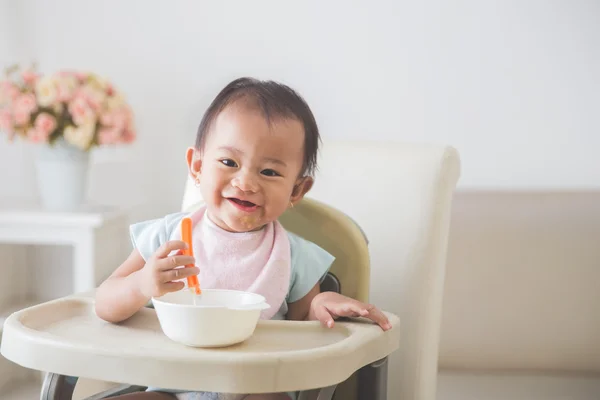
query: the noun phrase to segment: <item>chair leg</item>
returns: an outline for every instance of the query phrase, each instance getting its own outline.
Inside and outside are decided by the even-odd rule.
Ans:
[[[332,400],[334,394],[337,387],[337,385],[331,386],[319,389],[307,390],[299,392],[298,400]]]
[[[107,399],[118,396],[138,392],[142,392],[148,388],[145,386],[129,385],[121,385],[107,390],[96,394],[86,398],[83,400],[102,400]]]
[[[79,378],[52,373],[46,373],[41,392],[40,400],[72,400],[73,395],[78,379]],[[88,397],[83,400],[97,400],[108,399],[120,395],[143,391],[147,388],[145,386],[131,385],[121,385],[116,387],[115,387]]]
[[[334,394],[336,389],[337,385],[333,385],[328,387],[322,388],[319,392],[317,399],[318,400],[332,400]]]
[[[77,382],[77,377],[73,377],[52,373],[46,373],[42,387],[40,398],[40,400],[72,400],[73,393]]]
[[[387,357],[360,369],[358,373],[358,400],[387,400],[387,386],[388,364],[388,360]]]

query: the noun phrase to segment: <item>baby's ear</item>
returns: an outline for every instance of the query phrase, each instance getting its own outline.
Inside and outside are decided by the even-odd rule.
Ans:
[[[197,149],[193,147],[189,147],[186,151],[186,159],[188,167],[188,171],[190,175],[193,179],[197,179],[199,174],[200,174],[202,165],[202,161],[200,157],[200,153]]]
[[[304,176],[306,177],[299,178],[296,182],[295,186],[294,186],[290,200],[294,204],[300,201],[304,197],[306,193],[310,191],[314,183],[314,179],[309,176]]]

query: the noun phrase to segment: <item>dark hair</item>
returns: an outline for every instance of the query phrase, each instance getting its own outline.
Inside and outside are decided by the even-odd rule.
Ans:
[[[244,77],[234,80],[222,89],[207,109],[199,125],[196,140],[197,149],[203,149],[208,133],[213,122],[221,111],[231,104],[239,100],[244,100],[251,106],[255,106],[259,108],[267,122],[271,123],[274,119],[283,118],[290,118],[295,119],[302,123],[305,132],[303,166],[301,174],[312,176],[316,169],[320,136],[315,118],[305,100],[291,88],[283,84],[272,81],[263,81],[251,78]]]

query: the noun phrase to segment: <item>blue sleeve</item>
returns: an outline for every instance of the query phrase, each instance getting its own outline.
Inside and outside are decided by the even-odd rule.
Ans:
[[[304,239],[294,234],[288,232],[291,248],[291,268],[290,289],[288,295],[287,302],[292,303],[301,299],[317,284],[321,282],[329,270],[335,258],[325,250],[315,244]]]
[[[162,244],[172,239],[173,235],[181,220],[187,213],[177,213],[175,214],[170,214],[162,218],[144,221],[131,225],[129,229],[130,237],[134,248],[138,250],[142,257],[146,261],[151,257]]]

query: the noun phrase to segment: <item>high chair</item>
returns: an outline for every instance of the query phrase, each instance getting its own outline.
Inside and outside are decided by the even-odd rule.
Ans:
[[[274,357],[253,358],[251,352],[237,359],[235,347],[226,354],[240,364],[228,369],[213,356],[211,363],[197,363],[204,353],[168,342],[158,327],[153,309],[144,309],[123,324],[104,324],[92,314],[93,293],[78,294],[23,310],[11,315],[6,321],[1,346],[2,355],[27,368],[48,371],[42,391],[42,400],[70,400],[77,380],[75,376],[125,384],[87,399],[97,400],[154,386],[192,389],[191,381],[200,381],[207,386],[193,389],[226,392],[298,391],[302,400],[318,395],[318,400],[373,400],[386,399],[389,386],[393,389],[390,400],[433,400],[436,384],[440,315],[451,198],[459,173],[459,160],[454,148],[383,142],[326,142],[321,153],[320,172],[310,196],[285,213],[280,220],[287,229],[318,244],[337,258],[322,285],[323,290],[335,290],[362,301],[374,303],[388,313],[393,328],[386,333],[373,324],[356,321],[338,321],[333,331],[320,327],[319,322],[261,321],[257,327],[258,343],[262,327],[281,329],[292,325],[302,334],[294,336],[295,344],[305,346],[301,351],[281,351]],[[201,202],[189,181],[182,208],[191,211]],[[245,349],[252,349],[252,337]],[[146,335],[139,333],[150,325]],[[253,368],[244,368],[242,361]],[[393,374],[386,383],[388,373]]]

